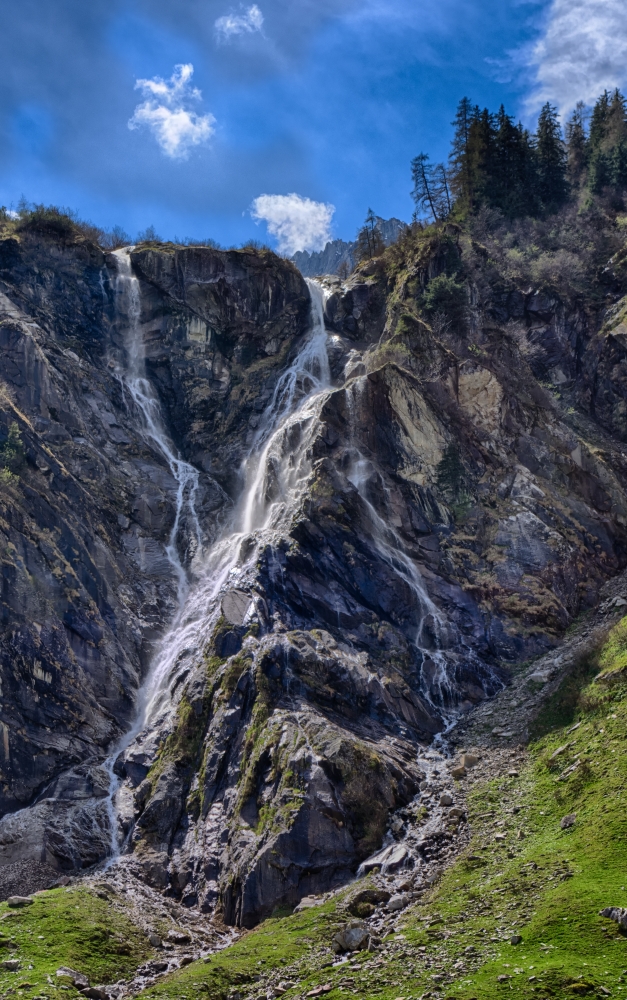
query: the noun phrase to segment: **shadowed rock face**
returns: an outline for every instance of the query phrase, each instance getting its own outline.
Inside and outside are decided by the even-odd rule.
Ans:
[[[327,279],[326,317],[331,380],[311,423],[294,423],[287,451],[306,437],[310,475],[277,530],[265,536],[246,572],[229,576],[206,612],[208,629],[162,684],[169,707],[118,757],[118,818],[128,851],[118,863],[191,906],[219,910],[227,922],[250,926],[275,908],[345,881],[385,840],[389,810],[411,801],[423,776],[416,764],[416,744],[430,740],[448,716],[490,697],[507,679],[507,665],[553,648],[575,616],[594,603],[601,584],[625,566],[627,465],[622,454],[622,304],[604,321],[533,290],[473,291],[464,322],[426,325],[407,276],[392,279],[368,265],[345,283]],[[110,775],[104,760],[135,718],[138,688],[176,611],[176,584],[166,550],[176,511],[176,481],[162,455],[145,436],[125,384],[127,318],[116,287],[116,260],[87,243],[24,233],[0,241],[0,538],[2,553],[0,861],[7,864],[32,858],[60,868],[82,868],[103,859],[111,847]],[[281,375],[304,344],[311,325],[309,291],[295,267],[268,253],[143,246],[130,254],[140,293],[139,330],[145,345],[147,371],[175,446],[200,471],[196,505],[205,555],[196,549],[192,527],[183,517],[174,542],[196,592],[213,542],[225,530],[242,489],[242,468]],[[258,488],[271,500],[279,487],[272,465]],[[439,273],[436,253],[424,264],[427,278]],[[238,535],[243,561],[253,542]]]

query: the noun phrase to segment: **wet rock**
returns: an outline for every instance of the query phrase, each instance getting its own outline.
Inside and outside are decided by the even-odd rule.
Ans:
[[[410,854],[406,846],[402,844],[397,844],[386,848],[369,858],[360,865],[359,872],[364,874],[376,868],[380,868],[382,873],[389,873],[397,871],[405,867],[410,862]]]
[[[148,964],[148,971],[155,973],[161,973],[167,971],[169,965],[168,961],[164,960],[158,960],[152,961]]]
[[[189,931],[180,929],[170,929],[166,936],[168,941],[174,944],[186,944],[191,942],[192,936]]]

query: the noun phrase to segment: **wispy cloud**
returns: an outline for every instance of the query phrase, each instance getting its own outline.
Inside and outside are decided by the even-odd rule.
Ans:
[[[534,71],[536,83],[527,101],[528,110],[532,111],[547,100],[554,102],[563,114],[568,113],[579,99],[591,104],[605,88],[610,89],[624,85],[627,80],[627,18],[624,0],[554,0],[549,8],[542,37],[522,53],[523,59]]]
[[[253,4],[240,14],[231,13],[220,17],[215,21],[215,30],[219,41],[228,41],[234,36],[251,34],[262,31],[264,19],[262,12],[257,4]]]
[[[277,239],[279,252],[290,256],[301,250],[314,251],[322,249],[331,237],[331,220],[335,209],[333,205],[314,201],[293,193],[286,195],[261,195],[254,200],[251,209],[251,215],[256,220],[266,222],[269,233]]]
[[[189,102],[201,100],[201,91],[189,84],[194,72],[192,64],[178,64],[168,82],[159,77],[136,80],[135,88],[143,92],[146,100],[137,106],[128,124],[129,130],[146,126],[152,131],[165,154],[172,159],[185,159],[189,154],[190,148],[206,142],[214,132],[215,117],[209,113],[201,115],[188,109]]]

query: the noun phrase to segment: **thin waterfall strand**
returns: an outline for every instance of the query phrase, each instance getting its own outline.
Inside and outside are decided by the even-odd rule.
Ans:
[[[129,248],[114,251],[118,271],[114,285],[118,323],[124,327],[127,364],[122,383],[127,388],[141,423],[142,435],[163,456],[177,485],[174,521],[164,550],[176,578],[178,605],[182,606],[189,587],[188,576],[179,551],[179,535],[184,514],[193,531],[194,554],[197,558],[201,550],[202,534],[195,506],[199,474],[193,466],[181,459],[165,428],[160,402],[146,375],[145,348],[141,328],[141,302],[139,281],[132,271]],[[109,780],[108,815],[111,833],[111,860],[119,853],[118,827],[114,801],[121,782],[114,771],[115,761],[136,737],[141,727],[144,712],[146,695],[145,686],[139,692],[139,711],[134,725],[117,743],[104,763]]]

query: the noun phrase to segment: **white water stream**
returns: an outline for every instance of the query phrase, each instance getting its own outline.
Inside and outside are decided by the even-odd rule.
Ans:
[[[357,490],[366,509],[370,523],[373,546],[383,560],[399,578],[403,580],[413,593],[419,609],[418,623],[413,641],[415,646],[433,665],[433,672],[427,684],[424,669],[421,674],[421,694],[437,713],[442,713],[444,707],[454,699],[448,672],[447,658],[441,647],[448,644],[449,626],[439,610],[429,596],[418,568],[404,550],[402,540],[392,526],[381,517],[368,497],[368,484],[377,473],[371,462],[356,450],[348,472],[347,477]]]
[[[193,530],[194,555],[201,551],[202,535],[195,507],[199,473],[193,466],[181,459],[165,428],[159,400],[146,374],[145,347],[141,327],[141,305],[139,281],[132,271],[129,249],[124,248],[113,252],[119,269],[115,284],[117,315],[126,321],[125,344],[127,363],[123,384],[128,390],[141,423],[141,430],[144,437],[165,459],[177,486],[175,517],[165,551],[176,577],[179,605],[184,601],[188,587],[188,579],[179,550],[179,535],[184,515]]]
[[[127,318],[128,368],[124,381],[143,420],[144,433],[165,457],[178,484],[176,518],[167,551],[179,583],[179,612],[161,641],[150,672],[138,695],[138,711],[135,724],[117,745],[105,764],[111,777],[109,814],[112,836],[110,864],[120,852],[115,800],[121,782],[112,771],[116,758],[136,740],[139,746],[152,730],[165,724],[176,708],[172,693],[208,641],[221,611],[220,595],[236,587],[245,590],[252,581],[258,556],[265,545],[283,536],[296,512],[311,472],[310,446],[315,435],[320,411],[331,389],[324,315],[323,291],[317,283],[308,280],[311,302],[311,331],[293,362],[279,379],[242,466],[243,489],[231,519],[217,541],[196,560],[196,581],[190,589],[176,543],[180,515],[186,503],[193,514],[200,544],[200,529],[192,506],[199,476],[195,469],[179,459],[165,431],[157,397],[146,377],[140,322],[139,284],[132,273],[128,251],[118,251],[118,289]]]

